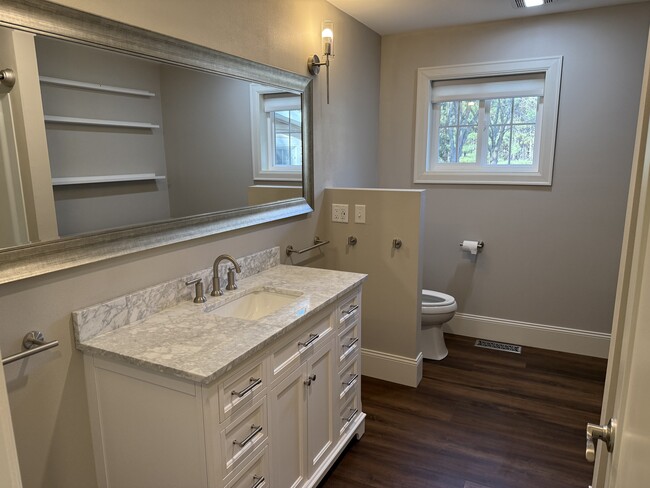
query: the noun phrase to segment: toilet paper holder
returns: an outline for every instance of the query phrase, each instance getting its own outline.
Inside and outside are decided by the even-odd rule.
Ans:
[[[484,241],[478,241],[477,247],[478,249],[482,249],[484,246]],[[461,242],[460,245],[461,248],[463,246],[463,242]]]

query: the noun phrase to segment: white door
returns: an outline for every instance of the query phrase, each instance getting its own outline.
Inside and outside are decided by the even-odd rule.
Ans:
[[[13,54],[13,46],[9,46],[5,38],[7,34],[4,29],[0,38],[2,45],[0,52],[0,248],[9,247],[29,243],[25,205],[23,196],[17,147],[13,123],[12,106],[10,93],[15,83],[16,69],[13,57],[6,54]]]
[[[308,446],[309,476],[313,475],[334,446],[335,433],[334,422],[334,402],[333,379],[335,368],[335,362],[334,341],[329,341],[325,346],[317,350],[308,362],[307,397]]]
[[[272,475],[271,486],[281,488],[298,488],[303,485],[308,477],[305,458],[307,441],[307,399],[306,394],[307,364],[305,363],[288,375],[276,386],[270,391],[270,418],[269,422],[271,443],[271,465],[283,469],[274,469]]]
[[[631,180],[615,310],[601,422],[605,426],[611,418],[617,421],[610,453],[603,441],[599,443],[593,482],[594,488],[634,488],[648,485],[650,473],[650,388],[648,383],[650,376],[650,149],[648,128],[650,121],[650,47],[646,53],[646,58]]]
[[[32,34],[0,27],[0,70],[11,68],[15,74],[15,84],[8,94],[8,88],[0,86],[0,232],[0,247],[58,238],[58,233],[44,119],[34,38]]]
[[[22,487],[15,442],[10,412],[3,366],[0,365],[0,486],[8,488],[18,488]],[[2,356],[0,351],[0,357]]]

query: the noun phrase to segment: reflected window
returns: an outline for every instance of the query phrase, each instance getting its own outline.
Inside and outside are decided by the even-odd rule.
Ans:
[[[280,180],[289,181],[302,180],[302,163],[303,157],[301,95],[285,92],[279,92],[267,87],[251,86],[251,123],[253,143],[253,154],[254,176],[256,180]]]
[[[270,164],[268,169],[273,170],[300,170],[302,165],[302,122],[300,109],[296,110],[284,110],[274,111],[269,113],[269,123],[272,134],[271,141],[271,147],[268,148],[271,157],[269,159]]]

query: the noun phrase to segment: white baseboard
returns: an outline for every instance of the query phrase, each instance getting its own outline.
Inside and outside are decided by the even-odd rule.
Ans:
[[[443,331],[454,334],[504,342],[526,346],[603,358],[607,358],[609,351],[610,334],[539,324],[530,323],[461,313],[457,313],[452,320],[444,326]]]
[[[417,387],[422,378],[422,352],[414,359],[362,348],[361,353],[361,367],[363,375],[413,387]]]

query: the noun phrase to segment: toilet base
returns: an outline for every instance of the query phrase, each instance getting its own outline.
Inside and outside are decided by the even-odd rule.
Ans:
[[[423,358],[434,360],[441,360],[448,356],[448,350],[445,344],[444,335],[442,328],[442,324],[431,325],[423,324],[421,331],[421,341]]]

